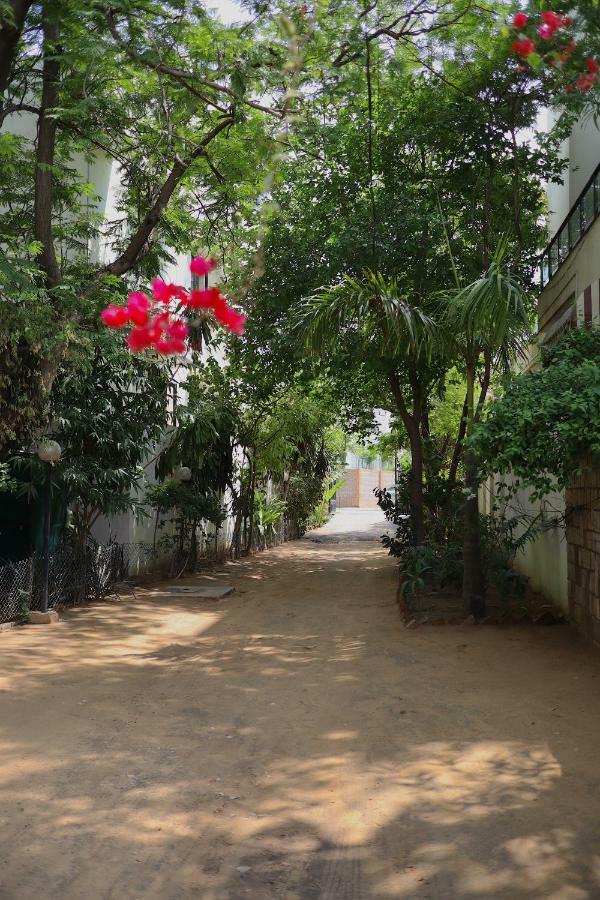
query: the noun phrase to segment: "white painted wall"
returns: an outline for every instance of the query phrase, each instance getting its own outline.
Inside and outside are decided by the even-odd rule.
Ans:
[[[517,571],[528,577],[530,587],[541,594],[564,612],[568,613],[567,556],[567,545],[564,527],[555,527],[542,533],[528,543],[515,559],[514,566]],[[506,514],[510,517],[521,513],[535,517],[541,512],[542,506],[538,501],[530,502],[529,497],[530,491],[525,488],[517,491],[511,502],[511,507]],[[480,511],[488,515],[492,513],[498,482],[515,483],[510,476],[491,476],[480,489]],[[557,517],[564,516],[565,504],[563,493],[554,493],[545,499],[543,509],[547,522]]]

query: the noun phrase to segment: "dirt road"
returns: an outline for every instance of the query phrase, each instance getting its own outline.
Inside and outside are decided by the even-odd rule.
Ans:
[[[272,900],[369,900],[373,898],[547,898],[569,900],[600,897],[600,703],[600,656],[585,648],[564,628],[441,628],[403,631],[394,601],[395,566],[375,543],[295,543],[228,567],[237,593],[218,605],[182,597],[168,603],[141,599],[72,610],[54,630],[29,628],[0,634],[0,721],[2,729],[0,788],[0,897],[4,900]]]

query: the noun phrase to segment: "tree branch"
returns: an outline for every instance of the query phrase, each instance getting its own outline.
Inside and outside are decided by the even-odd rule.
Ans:
[[[44,16],[43,23],[43,77],[41,105],[38,123],[35,176],[34,181],[34,238],[41,243],[42,248],[38,257],[38,262],[46,277],[47,286],[51,288],[55,287],[62,281],[55,251],[52,224],[53,182],[53,169],[56,137],[56,119],[48,114],[58,106],[60,62],[57,50],[57,43],[59,36],[59,26]]]
[[[200,91],[196,85],[200,85],[232,98],[236,102],[240,102],[250,107],[278,118],[283,118],[286,111],[267,107],[254,100],[249,100],[241,97],[232,89],[220,83],[197,76],[193,73],[171,67],[159,62],[154,62],[137,53],[120,35],[111,9],[105,9],[108,27],[110,32],[116,43],[122,48],[129,58],[154,71],[171,77],[188,90],[192,94],[226,115],[227,111],[213,100]]]
[[[131,238],[126,248],[118,257],[95,273],[95,277],[100,277],[107,274],[116,275],[122,275],[129,271],[136,263],[146,243],[162,216],[173,194],[184,175],[195,160],[206,155],[205,149],[215,137],[232,124],[234,120],[232,115],[226,117],[205,135],[191,154],[185,160],[177,159],[162,186],[156,199],[144,217],[141,223]]]
[[[3,95],[8,85],[13,63],[15,58],[27,15],[32,4],[32,0],[14,0],[8,3],[9,15],[4,17],[0,22],[0,97]]]

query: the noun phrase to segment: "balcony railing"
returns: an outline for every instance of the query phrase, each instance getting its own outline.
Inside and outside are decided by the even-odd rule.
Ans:
[[[584,187],[571,210],[542,254],[540,260],[540,275],[542,289],[548,283],[568,257],[570,253],[589,229],[600,213],[600,163]]]

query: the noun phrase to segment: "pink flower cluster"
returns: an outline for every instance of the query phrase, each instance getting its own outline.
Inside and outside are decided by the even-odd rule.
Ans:
[[[576,87],[583,92],[589,91],[597,81],[598,63],[592,58],[585,59],[585,70],[581,71],[582,64],[578,51],[576,40],[570,39],[565,44],[564,31],[574,25],[571,17],[555,11],[547,10],[540,14],[539,25],[535,28],[536,22],[525,12],[518,12],[513,16],[512,24],[515,30],[519,33],[512,44],[512,50],[523,60],[534,65],[534,56],[537,68],[542,60],[553,67],[564,68],[567,79],[566,91],[571,94]],[[535,33],[547,44],[536,44]]]
[[[187,349],[186,339],[190,330],[181,315],[184,310],[204,310],[213,314],[216,320],[233,334],[243,335],[246,317],[233,309],[217,287],[190,291],[179,285],[167,283],[158,278],[152,281],[151,298],[141,292],[130,292],[126,306],[111,305],[102,311],[101,318],[108,327],[116,329],[132,326],[127,337],[127,343],[130,349],[135,352],[151,348],[164,355],[185,353]],[[191,261],[190,269],[192,273],[201,276],[207,275],[216,268],[216,260],[198,256]]]

